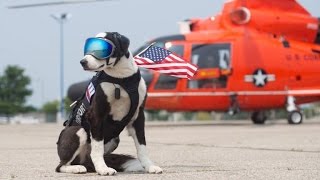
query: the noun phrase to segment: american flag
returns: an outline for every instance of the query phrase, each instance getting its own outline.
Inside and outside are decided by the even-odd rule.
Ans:
[[[91,99],[91,98],[95,93],[95,88],[92,82],[90,82],[86,90],[86,97],[89,103],[90,103]]]
[[[186,62],[185,60],[175,55],[171,52],[165,49],[156,46],[150,45],[150,46],[139,54],[134,57],[135,61],[136,62],[138,66],[149,69],[153,70],[169,75],[181,78],[186,78],[190,79],[195,74],[197,70],[197,66],[194,65]]]

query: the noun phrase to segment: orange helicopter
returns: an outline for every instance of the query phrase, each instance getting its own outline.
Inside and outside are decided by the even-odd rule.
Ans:
[[[319,28],[320,20],[314,17],[294,0],[227,0],[220,14],[204,19],[191,19],[180,23],[181,34],[157,38],[150,41],[136,51],[136,54],[152,43],[157,46],[165,48],[188,60],[199,67],[198,73],[190,80],[177,78],[161,74],[157,72],[141,69],[144,78],[148,86],[148,97],[146,103],[146,109],[152,110],[185,111],[228,111],[231,115],[240,111],[253,111],[251,118],[254,124],[264,124],[267,118],[266,110],[285,107],[288,112],[288,123],[293,124],[300,124],[304,119],[298,105],[313,102],[320,100],[320,32]],[[69,89],[68,96],[73,100],[83,91],[76,93],[80,89],[84,89],[88,82],[73,84]]]
[[[240,110],[253,111],[251,118],[255,124],[263,124],[267,118],[265,110],[279,108],[286,108],[288,112],[288,123],[293,124],[300,124],[303,120],[303,116],[297,105],[313,102],[320,100],[320,34],[319,27],[320,21],[314,17],[294,0],[228,0],[224,5],[222,12],[218,15],[203,19],[192,19],[180,23],[181,34],[157,38],[147,43],[137,51],[137,53],[152,43],[159,47],[163,47],[185,58],[199,67],[198,73],[190,80],[172,77],[142,69],[148,88],[148,97],[145,108],[152,110],[162,109],[170,111],[228,111],[232,115]]]

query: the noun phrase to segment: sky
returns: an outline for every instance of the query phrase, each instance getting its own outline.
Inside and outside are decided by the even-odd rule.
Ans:
[[[71,84],[91,78],[94,74],[82,70],[79,62],[83,56],[83,46],[86,39],[95,35],[100,32],[115,31],[128,37],[131,41],[130,50],[135,50],[145,42],[156,37],[173,34],[178,34],[179,30],[177,22],[190,18],[205,18],[216,14],[220,12],[223,6],[224,0],[160,0],[156,1],[152,0],[115,0],[111,1],[70,5],[16,9],[8,9],[7,6],[12,5],[45,2],[50,1],[34,0],[1,0],[0,5],[0,51],[1,55],[0,62],[0,75],[2,75],[5,68],[9,65],[17,65],[25,69],[25,74],[29,76],[32,82],[29,88],[33,90],[33,95],[28,98],[27,104],[40,108],[46,102],[59,99],[60,93],[60,28],[58,22],[51,17],[52,14],[66,13],[70,13],[71,17],[64,25],[64,89],[65,95],[68,88]],[[313,16],[320,17],[320,0],[298,0]]]

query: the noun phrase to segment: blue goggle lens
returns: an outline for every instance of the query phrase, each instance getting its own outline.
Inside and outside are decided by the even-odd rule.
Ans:
[[[91,55],[97,58],[98,59],[105,59],[109,57],[113,54],[114,47],[113,43],[104,39],[98,38],[88,38],[86,41],[84,48],[84,55]]]

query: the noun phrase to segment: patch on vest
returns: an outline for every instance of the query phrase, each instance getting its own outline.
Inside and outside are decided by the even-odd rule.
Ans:
[[[86,109],[84,103],[82,103],[78,109],[77,112],[76,116],[75,120],[76,118],[76,123],[80,125],[81,125],[82,116],[83,116],[86,111]]]
[[[91,103],[91,99],[92,97],[95,93],[95,87],[92,82],[90,82],[87,88],[86,93],[86,97],[88,102]]]

